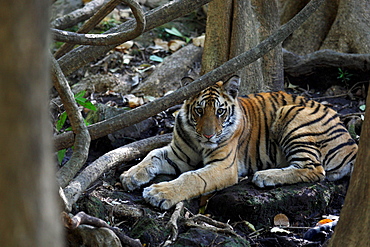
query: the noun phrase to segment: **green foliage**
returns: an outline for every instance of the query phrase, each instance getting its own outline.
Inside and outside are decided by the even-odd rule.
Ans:
[[[183,35],[179,30],[174,27],[170,28],[172,29],[165,28],[164,30],[168,33],[174,36],[175,36],[185,39],[186,43],[189,43],[191,39],[190,38]]]
[[[78,104],[83,107],[93,111],[96,111],[97,109],[94,104],[93,105],[90,101],[83,97],[86,93],[87,92],[83,90],[75,95],[74,96],[75,99]],[[59,118],[56,124],[56,128],[58,132],[60,132],[64,125],[67,119],[67,113],[64,111],[59,117]],[[62,149],[64,150],[59,150],[57,154],[57,158],[60,165],[61,164],[66,152],[66,149]],[[84,121],[87,127],[90,124],[84,118]],[[67,131],[72,129],[73,128],[69,127],[65,129]]]
[[[351,79],[351,75],[352,76],[354,75],[347,72],[348,71],[343,70],[340,68],[338,68],[338,75],[337,79],[340,79],[343,83],[347,84],[347,81],[348,83]]]

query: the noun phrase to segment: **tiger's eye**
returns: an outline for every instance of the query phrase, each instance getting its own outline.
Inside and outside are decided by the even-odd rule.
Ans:
[[[203,109],[199,107],[197,107],[196,109],[195,107],[195,112],[200,115],[204,114],[203,113]]]
[[[222,115],[227,111],[223,108],[219,108],[218,110],[217,108],[217,115],[221,116]]]

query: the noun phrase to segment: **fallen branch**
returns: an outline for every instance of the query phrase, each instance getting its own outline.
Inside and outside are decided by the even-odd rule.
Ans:
[[[60,29],[51,29],[52,37],[57,41],[65,42],[73,44],[89,45],[98,46],[103,46],[116,45],[120,44],[137,37],[145,30],[145,16],[139,4],[134,0],[113,0],[108,3],[109,7],[105,8],[101,11],[97,12],[100,14],[97,17],[98,20],[101,16],[101,13],[106,14],[107,10],[111,9],[111,6],[116,5],[121,1],[127,4],[131,9],[136,21],[136,25],[134,29],[130,30],[113,33],[99,34],[80,34],[72,32],[59,30]]]
[[[176,240],[178,236],[178,227],[177,223],[178,219],[181,215],[183,211],[184,207],[184,203],[182,202],[178,202],[180,203],[176,204],[176,207],[168,223],[167,224],[167,228],[169,228],[171,229],[171,233],[168,238],[163,245],[163,246],[167,246],[173,244]]]
[[[88,154],[91,139],[83,118],[76,102],[73,94],[66,79],[63,74],[57,62],[52,55],[50,55],[51,59],[52,69],[52,78],[54,85],[57,90],[59,94],[71,124],[74,134],[76,135],[74,143],[74,150],[72,155],[70,159],[63,167],[59,169],[56,176],[59,184],[63,189],[68,183],[82,167],[86,161]]]
[[[119,164],[141,157],[145,156],[148,152],[152,150],[166,145],[170,142],[172,138],[172,134],[167,134],[165,135],[157,136],[138,141],[124,146],[111,151],[104,155],[100,157],[83,170],[76,178],[71,181],[69,185],[64,188],[64,193],[67,200],[66,210],[72,206],[78,199],[83,192],[97,179],[105,172],[109,170]]]
[[[181,88],[169,95],[168,95],[125,113],[116,116],[110,119],[89,126],[90,136],[94,139],[104,136],[117,130],[134,124],[141,121],[170,107],[183,102],[184,100],[211,85],[225,76],[234,73],[249,64],[253,62],[274,48],[274,47],[285,39],[296,29],[321,5],[324,0],[312,0],[293,18],[289,22],[282,26],[273,34],[252,49],[233,58],[219,67],[213,70],[186,86]],[[74,136],[69,132],[58,135],[55,139],[55,145],[57,149],[60,149],[68,147],[72,145]]]
[[[203,215],[199,214],[185,220],[187,221],[184,223],[189,227],[195,227],[207,230],[214,231],[214,232],[227,234],[238,237],[238,238],[242,238],[241,236],[237,234],[229,224],[217,221]]]
[[[162,25],[186,14],[199,8],[203,5],[211,1],[212,0],[178,0],[176,1],[172,1],[167,4],[148,12],[145,14],[146,24],[144,32],[148,31],[154,28]],[[74,49],[70,52],[65,55],[58,60],[63,72],[66,76],[88,63],[93,61],[104,55],[109,51],[113,49],[117,45],[111,45],[109,46],[101,46],[97,47],[85,46],[81,46]],[[106,34],[112,33],[125,32],[131,29],[135,24],[135,20],[130,20],[116,27],[109,30]]]
[[[108,2],[101,8],[86,22],[77,30],[77,33],[86,33],[90,31],[92,29],[107,15],[122,1],[119,0],[112,0]],[[54,55],[56,59],[60,58],[63,55],[73,49],[74,45],[75,44],[64,43],[57,51]]]
[[[62,214],[62,218],[65,226],[66,227],[71,230],[75,229],[82,224],[97,227],[104,227],[109,229],[113,231],[120,240],[123,245],[124,243],[124,246],[143,247],[139,240],[136,240],[129,237],[124,234],[117,228],[109,226],[106,222],[98,218],[89,215],[81,211],[71,218],[67,213],[63,212]]]
[[[108,1],[109,0],[93,0],[93,1],[86,3],[83,8],[78,9],[51,22],[50,26],[53,28],[60,29],[65,29],[73,26],[81,22],[86,20],[92,16],[93,16],[104,3]]]
[[[355,54],[341,53],[331,50],[322,50],[316,51],[306,55],[301,56],[293,53],[284,49],[283,48],[284,69],[286,73],[292,76],[297,77],[307,75],[313,72],[317,67],[324,68],[332,67],[337,68],[342,68],[365,71],[370,71],[370,54]]]

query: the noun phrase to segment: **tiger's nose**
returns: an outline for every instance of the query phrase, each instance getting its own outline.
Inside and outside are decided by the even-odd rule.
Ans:
[[[208,139],[212,138],[215,134],[209,134],[211,135],[204,134],[202,135]]]

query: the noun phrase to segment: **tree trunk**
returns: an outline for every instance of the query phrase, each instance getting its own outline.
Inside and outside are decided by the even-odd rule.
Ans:
[[[367,0],[328,0],[306,22],[287,39],[283,45],[287,50],[300,55],[304,55],[322,49],[329,49],[345,53],[357,53],[361,54],[370,53],[370,2]],[[280,0],[281,6],[281,23],[284,24],[301,9],[304,1],[288,0]]]
[[[202,74],[206,73],[232,58],[254,47],[271,34],[279,27],[279,17],[278,13],[277,2],[268,0],[261,1],[253,0],[247,0],[243,1],[239,0],[228,1],[216,0],[209,4],[205,45],[202,60]],[[247,66],[236,73],[241,77],[241,85],[240,94],[245,95],[249,93],[272,90],[274,91],[283,89],[283,75],[282,52],[280,45],[257,61]]]
[[[365,120],[362,126],[361,136],[359,145],[359,149],[356,160],[345,202],[340,215],[340,219],[336,228],[333,236],[329,244],[329,247],[341,246],[351,247],[370,246],[370,240],[369,236],[370,228],[370,153],[370,106],[370,91],[369,89],[366,105]]]
[[[208,4],[207,20],[206,37],[205,44],[203,52],[202,61],[202,69],[201,73],[202,75],[218,67],[224,63],[229,59],[230,45],[230,28],[232,17],[232,0],[214,0]]]
[[[49,1],[32,0],[28,1],[14,0],[14,1],[0,1],[0,21],[2,25],[0,32],[0,53],[2,57],[0,61],[0,164],[0,193],[1,197],[0,216],[0,246],[62,246],[61,224],[57,202],[57,192],[55,180],[54,162],[51,156],[52,149],[51,136],[52,130],[49,122],[48,101],[48,92],[51,86],[49,74],[48,57],[48,7]]]

